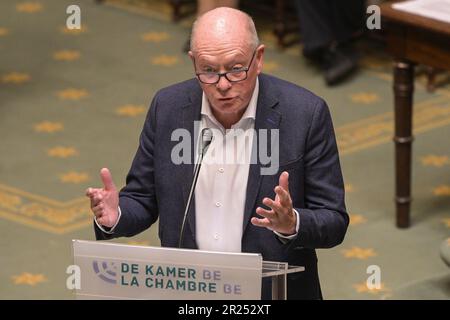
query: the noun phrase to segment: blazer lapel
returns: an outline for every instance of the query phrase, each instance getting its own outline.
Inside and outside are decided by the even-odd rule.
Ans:
[[[245,206],[244,209],[243,234],[255,210],[255,203],[259,191],[262,178],[260,171],[262,166],[258,155],[259,149],[259,145],[254,145],[259,142],[259,137],[258,137],[260,129],[279,129],[279,125],[281,120],[281,114],[273,108],[278,104],[277,92],[270,85],[269,80],[264,76],[259,76],[259,81],[260,85],[258,99],[255,122],[255,127],[256,135],[253,141],[252,154],[252,159],[257,159],[256,163],[251,163],[250,165],[247,185]]]

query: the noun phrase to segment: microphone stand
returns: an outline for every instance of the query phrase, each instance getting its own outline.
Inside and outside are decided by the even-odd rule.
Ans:
[[[192,199],[198,178],[200,170],[204,155],[206,152],[211,142],[209,139],[203,147],[199,155],[199,160],[196,164],[194,168],[194,175],[189,194],[185,210],[179,239],[178,248],[181,248],[182,244],[182,240],[183,238],[186,221],[187,216],[190,208]],[[204,135],[202,135],[202,140],[204,139]]]

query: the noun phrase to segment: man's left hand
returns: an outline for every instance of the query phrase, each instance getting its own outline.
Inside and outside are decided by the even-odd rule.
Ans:
[[[254,217],[251,220],[253,225],[267,228],[287,236],[292,235],[296,233],[296,215],[293,209],[292,200],[289,191],[289,180],[288,182],[289,174],[285,170],[280,176],[279,181],[279,185],[274,188],[275,194],[276,192],[275,200],[268,198],[263,198],[263,204],[272,209],[268,210],[259,207],[256,209],[256,213],[265,218],[261,219]]]

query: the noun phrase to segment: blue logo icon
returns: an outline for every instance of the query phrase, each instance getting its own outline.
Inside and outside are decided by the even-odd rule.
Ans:
[[[117,282],[116,278],[117,272],[116,273],[117,268],[114,262],[110,262],[108,263],[104,261],[102,262],[98,261],[94,261],[93,264],[93,269],[98,277],[104,281],[112,284],[116,284]]]

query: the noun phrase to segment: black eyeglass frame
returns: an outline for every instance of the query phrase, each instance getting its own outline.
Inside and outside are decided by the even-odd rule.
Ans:
[[[249,64],[248,67],[244,67],[239,69],[240,70],[233,70],[221,73],[212,72],[208,72],[196,73],[196,75],[199,81],[205,84],[216,84],[220,81],[221,77],[225,77],[229,82],[233,83],[240,82],[246,80],[248,76],[248,72],[252,64],[258,48],[257,47],[253,53],[253,54]],[[205,74],[215,75],[219,76],[218,77],[217,81],[213,82],[205,82],[200,79],[200,76]],[[239,73],[241,72],[245,72],[245,76],[243,79],[235,80],[230,80],[227,75],[230,74],[235,73]],[[194,60],[194,66],[196,69],[195,58]]]

